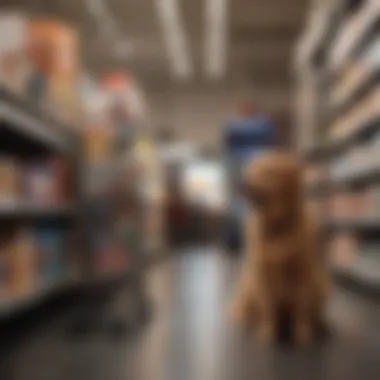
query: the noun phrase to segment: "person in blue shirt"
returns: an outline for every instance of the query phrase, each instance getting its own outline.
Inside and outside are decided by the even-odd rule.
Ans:
[[[226,158],[226,165],[227,175],[230,185],[230,199],[227,220],[227,240],[226,244],[229,249],[233,251],[239,250],[241,246],[241,240],[242,222],[244,215],[247,206],[241,193],[242,170],[245,164],[256,155],[269,148],[275,144],[275,129],[273,124],[268,116],[257,111],[252,103],[245,102],[240,109],[237,115],[233,116],[223,127],[223,136]]]

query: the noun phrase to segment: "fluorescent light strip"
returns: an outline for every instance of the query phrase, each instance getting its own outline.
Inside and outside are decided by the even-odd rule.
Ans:
[[[87,0],[86,3],[88,12],[93,15],[97,22],[100,28],[101,34],[110,41],[114,42],[116,38],[118,33],[116,24],[113,19],[110,15],[108,11],[104,0]]]
[[[89,14],[90,13],[95,17],[101,17],[105,12],[105,8],[103,0],[87,0],[86,3]]]
[[[205,64],[206,72],[210,77],[217,78],[224,74],[226,66],[226,44],[227,22],[226,18],[227,14],[227,0],[206,0],[206,30],[205,53]]]
[[[189,78],[192,73],[192,68],[183,26],[181,22],[179,13],[178,0],[156,0],[157,10],[163,29],[165,42],[167,46],[169,56],[173,72],[178,78],[185,79]]]

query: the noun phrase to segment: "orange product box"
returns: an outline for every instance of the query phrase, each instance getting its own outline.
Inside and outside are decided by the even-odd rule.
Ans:
[[[337,265],[344,267],[348,267],[353,264],[357,254],[358,244],[357,238],[353,235],[348,233],[344,233],[342,234],[336,234],[330,241],[328,245],[328,253],[331,261]]]
[[[20,190],[20,173],[18,164],[13,160],[8,158],[0,159],[0,179],[1,177],[0,185],[0,200],[13,200],[18,198]]]

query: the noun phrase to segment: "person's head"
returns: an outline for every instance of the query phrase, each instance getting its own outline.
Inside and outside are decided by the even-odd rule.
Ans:
[[[256,109],[254,103],[250,101],[247,100],[240,103],[238,107],[238,113],[243,116],[249,116],[255,113]]]
[[[245,191],[248,198],[259,214],[267,221],[271,223],[283,222],[287,220],[291,221],[291,218],[298,213],[302,200],[302,171],[300,163],[295,156],[290,153],[278,152],[269,152],[255,158],[247,165],[244,179]]]
[[[259,94],[250,88],[246,88],[240,93],[237,105],[237,111],[239,115],[246,116],[250,116],[262,111],[262,106],[260,96]]]

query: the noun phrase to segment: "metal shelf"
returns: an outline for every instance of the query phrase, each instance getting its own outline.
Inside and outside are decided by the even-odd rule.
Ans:
[[[349,173],[335,178],[326,179],[311,185],[306,188],[307,193],[314,196],[323,196],[337,190],[350,189],[357,189],[361,188],[366,187],[380,183],[380,167],[371,167],[367,169],[362,168],[353,170]]]
[[[351,231],[355,232],[360,231],[380,231],[380,218],[376,217],[357,217],[353,218],[332,218],[327,220],[323,222],[323,227],[328,230],[339,231]]]
[[[316,145],[304,153],[303,155],[306,160],[313,161],[322,161],[338,155],[342,153],[351,146],[360,141],[375,133],[380,130],[380,115],[375,115],[377,116],[372,117],[353,130],[345,136],[341,138]]]
[[[350,188],[355,187],[355,188],[367,186],[380,182],[380,167],[371,167],[367,169],[364,168],[360,170],[357,169],[352,171],[352,172],[338,178],[332,180],[332,186],[336,188]]]
[[[375,36],[376,37],[380,22],[380,9],[376,2],[377,1],[367,1],[365,5],[358,11],[363,14],[359,16],[367,16],[362,18],[361,23],[354,38],[349,38],[346,48],[338,59],[336,60],[332,69],[334,72],[338,71],[353,59],[359,56],[368,46]],[[332,49],[336,49],[336,45],[340,45],[344,42],[344,38],[346,30],[341,30],[335,43],[333,44]]]
[[[49,116],[47,112],[37,105],[32,103],[27,99],[19,97],[3,87],[0,87],[0,131],[3,135],[7,131],[51,150],[66,154],[70,154],[74,153],[76,146],[75,142],[76,138],[70,127],[66,126]]]
[[[346,266],[335,264],[332,265],[332,269],[333,273],[337,279],[339,279],[346,284],[351,286],[368,294],[369,293],[373,294],[380,295],[380,263],[373,260],[357,260],[355,263],[348,266]]]
[[[65,218],[70,217],[75,215],[75,209],[72,204],[68,203],[58,204],[39,204],[34,202],[18,201],[4,201],[0,200],[0,218],[53,218]]]
[[[376,67],[370,72],[366,74],[363,80],[354,87],[344,98],[340,103],[333,107],[330,118],[328,119],[332,120],[344,114],[358,102],[362,98],[378,85],[380,85],[380,68]]]
[[[52,296],[58,292],[67,290],[74,286],[77,282],[69,279],[65,279],[49,284],[45,284],[38,286],[30,292],[24,294],[13,296],[9,296],[3,299],[0,299],[0,316],[3,317],[10,314],[20,311],[24,310],[34,305],[44,301],[48,297]]]

